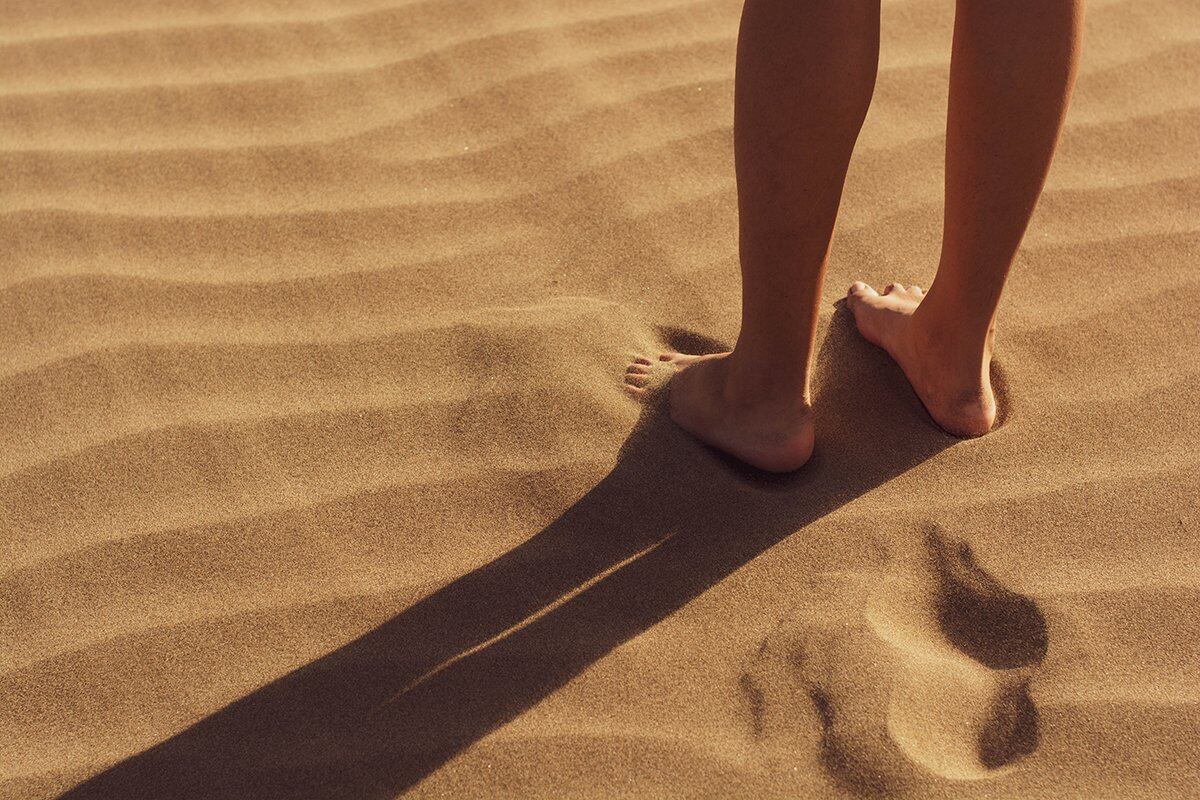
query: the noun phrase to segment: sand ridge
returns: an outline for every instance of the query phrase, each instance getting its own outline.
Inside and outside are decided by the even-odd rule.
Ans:
[[[997,335],[1005,424],[983,440],[958,442],[932,428],[899,373],[855,334],[838,299],[852,279],[928,283],[939,249],[945,104],[952,2],[885,0],[879,85],[848,178],[825,290],[817,363],[817,455],[797,476],[766,480],[700,447],[619,390],[632,353],[727,347],[739,318],[730,102],[738,4],[729,0],[363,0],[14,1],[0,14],[0,546],[0,797],[795,796],[1188,798],[1200,780],[1200,636],[1195,609],[1200,558],[1200,291],[1195,213],[1200,166],[1200,11],[1184,0],[1091,2],[1081,72],[1059,154],[1011,280]]]

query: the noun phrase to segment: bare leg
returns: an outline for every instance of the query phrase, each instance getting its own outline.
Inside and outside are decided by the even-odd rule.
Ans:
[[[667,353],[660,357],[683,370],[671,380],[671,415],[678,424],[701,439],[763,469],[788,472],[808,460],[813,444],[809,379],[822,278],[849,160],[872,95],[878,62],[879,0],[746,0],[738,40],[735,88],[734,137],[739,209],[739,247],[743,281],[742,328],[734,352],[701,358]],[[633,364],[626,382],[639,387],[650,365]]]
[[[892,284],[881,294],[859,282],[850,287],[849,301],[864,337],[889,351],[903,369],[934,420],[950,433],[965,436],[984,435],[993,425],[997,409],[989,378],[996,312],[1008,272],[1040,194],[1062,126],[1077,67],[1083,0],[958,0],[954,33],[947,128],[945,208],[942,252],[936,278],[926,295],[919,288]]]

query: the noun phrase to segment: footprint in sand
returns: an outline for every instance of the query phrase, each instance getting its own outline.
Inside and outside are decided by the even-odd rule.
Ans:
[[[887,730],[892,740],[913,762],[943,777],[959,779],[984,778],[1035,750],[1038,740],[1038,713],[1027,691],[1033,669],[1043,660],[1048,646],[1045,619],[1035,602],[1006,588],[975,563],[968,545],[930,529],[924,550],[908,573],[888,575],[867,602],[866,617],[872,629],[899,654],[887,716]]]
[[[957,781],[995,776],[1035,749],[1039,738],[1037,710],[1027,690],[1034,671],[1046,655],[1048,643],[1044,617],[1034,601],[1007,588],[976,564],[968,545],[931,529],[915,557],[885,575],[844,575],[813,593],[823,605],[803,604],[803,619],[785,620],[763,644],[757,661],[743,680],[743,688],[752,699],[757,737],[775,748],[811,749],[835,781],[867,794],[900,792],[924,773]],[[803,720],[819,733],[806,736],[793,729],[786,738],[762,734],[765,718],[790,716],[793,728]]]

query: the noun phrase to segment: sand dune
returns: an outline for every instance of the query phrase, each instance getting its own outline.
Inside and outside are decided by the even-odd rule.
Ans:
[[[929,282],[939,246],[945,109],[952,2],[886,0],[879,85],[848,179],[822,312],[817,457],[796,477],[768,481],[706,451],[618,390],[630,353],[720,347],[736,334],[738,306],[730,104],[738,3],[731,0],[466,0],[13,1],[0,14],[0,542],[0,798],[109,797],[669,796],[1051,798],[1192,797],[1200,780],[1200,567],[1200,293],[1196,207],[1200,178],[1200,9],[1183,0],[1093,2],[1082,69],[1062,146],[1001,310],[997,379],[1005,390],[1005,425],[981,441],[954,441],[933,430],[902,378],[833,305],[851,280]]]

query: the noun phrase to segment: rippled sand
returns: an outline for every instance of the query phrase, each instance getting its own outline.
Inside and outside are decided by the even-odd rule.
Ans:
[[[284,798],[427,796],[1116,798],[1193,796],[1200,774],[1200,366],[1197,200],[1200,183],[1200,8],[1187,0],[1092,2],[1081,74],[1061,150],[1011,281],[997,339],[1005,424],[986,439],[958,442],[933,430],[895,368],[856,335],[835,303],[852,279],[928,283],[939,247],[944,114],[952,6],[948,0],[885,1],[879,87],[850,174],[828,277],[817,370],[818,454],[796,477],[765,481],[695,445],[619,390],[630,352],[720,346],[736,334],[738,302],[730,115],[737,1],[327,0],[11,0],[0,11],[0,798]]]

